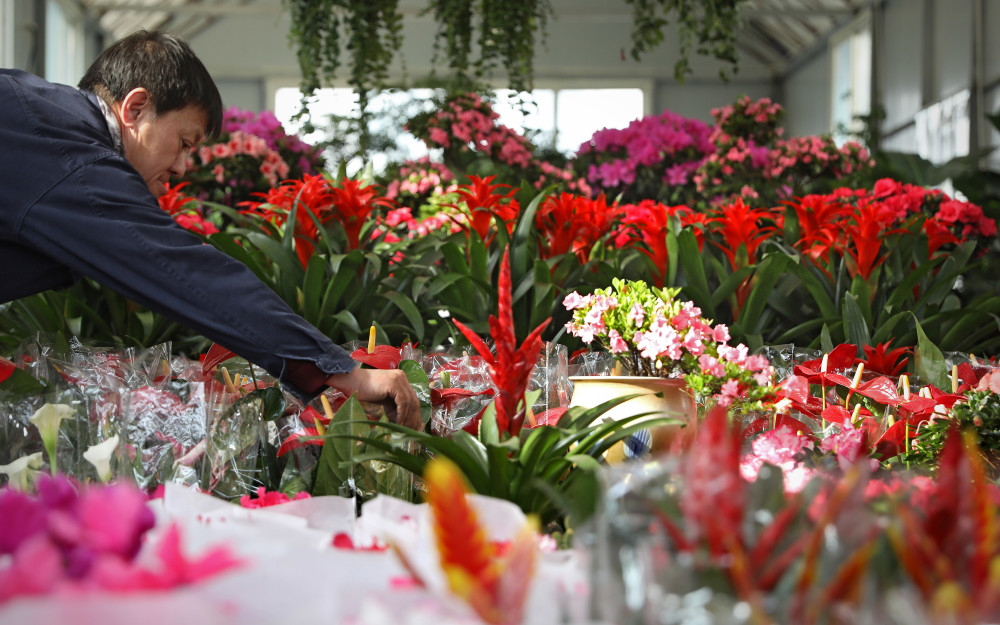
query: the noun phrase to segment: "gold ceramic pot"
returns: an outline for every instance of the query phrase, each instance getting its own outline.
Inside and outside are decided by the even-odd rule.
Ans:
[[[651,430],[651,452],[655,454],[668,451],[678,451],[686,447],[693,437],[696,421],[695,403],[684,379],[635,376],[572,376],[574,387],[570,407],[592,408],[616,397],[637,394],[639,395],[613,408],[600,417],[596,423],[619,419],[638,414],[649,413],[648,418],[671,417],[682,421],[684,425],[659,426]],[[608,451],[608,461],[613,462],[625,456],[620,444]]]

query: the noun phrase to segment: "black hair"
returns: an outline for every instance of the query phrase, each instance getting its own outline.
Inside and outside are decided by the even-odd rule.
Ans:
[[[173,34],[157,31],[140,30],[115,43],[99,55],[79,83],[78,88],[92,91],[109,103],[120,102],[134,89],[141,87],[149,91],[156,113],[162,113],[182,109],[190,105],[197,105],[206,112],[208,119],[206,135],[213,138],[220,133],[223,118],[222,101],[218,89],[207,70],[185,41]]]

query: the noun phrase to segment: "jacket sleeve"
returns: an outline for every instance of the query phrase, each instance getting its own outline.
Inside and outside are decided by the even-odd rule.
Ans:
[[[299,316],[244,265],[205,243],[175,223],[159,206],[143,180],[122,157],[110,156],[79,166],[48,189],[23,216],[18,228],[19,243],[43,252],[78,273],[88,277],[213,340],[267,370],[294,394],[305,400],[319,392],[327,375],[351,371],[355,364],[348,354]]]

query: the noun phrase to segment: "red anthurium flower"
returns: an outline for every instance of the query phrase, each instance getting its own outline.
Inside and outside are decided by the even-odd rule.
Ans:
[[[335,187],[330,190],[333,200],[333,209],[335,217],[342,223],[347,236],[349,249],[355,249],[359,247],[360,232],[369,215],[377,208],[389,208],[393,205],[391,200],[379,195],[375,185],[365,185],[359,180],[343,179],[339,187]]]
[[[300,448],[309,445],[314,445],[323,446],[324,440],[320,435],[316,427],[305,427],[290,434],[282,443],[275,456],[280,457],[292,450]]]
[[[4,357],[0,357],[0,382],[2,382],[8,378],[13,372],[16,367],[14,362]]]
[[[202,360],[202,370],[205,377],[214,377],[216,366],[238,355],[236,353],[214,342]]]
[[[518,436],[524,422],[524,411],[517,412],[517,405],[522,400],[533,369],[543,345],[540,335],[551,319],[547,319],[531,332],[519,348],[516,343],[511,298],[511,281],[509,259],[509,250],[505,250],[500,269],[498,289],[498,316],[490,315],[488,320],[491,334],[496,346],[496,357],[474,332],[456,319],[454,323],[486,363],[497,392],[496,403],[496,416],[499,430],[511,436]]]
[[[377,369],[397,369],[402,358],[402,349],[394,347],[390,345],[376,345],[373,351],[369,353],[366,347],[360,347],[351,353],[351,357],[358,362]]]
[[[853,344],[844,343],[838,345],[826,355],[827,365],[827,371],[843,371],[854,366],[856,359],[857,347]],[[802,362],[803,368],[819,371],[822,367],[822,357]]]
[[[785,414],[778,414],[773,416],[760,417],[754,420],[744,428],[740,438],[741,445],[745,443],[754,436],[766,430],[777,429],[783,426],[790,428],[793,432],[799,432],[811,438],[816,439],[811,428],[801,421]]]
[[[477,233],[482,240],[488,243],[491,238],[488,233],[491,221],[494,216],[505,222],[509,222],[515,218],[521,209],[515,200],[505,203],[501,201],[510,199],[515,192],[509,185],[501,184],[491,184],[495,176],[484,177],[470,176],[470,184],[459,188],[457,192],[465,206],[465,211],[469,221],[468,226]],[[500,193],[499,189],[511,189],[506,193]],[[457,209],[462,210],[460,205],[449,205]]]
[[[891,376],[898,376],[904,369],[910,359],[902,357],[912,353],[912,347],[900,347],[889,351],[893,340],[873,346],[867,345],[862,346],[865,355],[865,359],[857,359],[865,364],[865,370]]]
[[[491,387],[477,391],[456,387],[442,388],[430,388],[431,402],[432,406],[442,406],[448,409],[453,408],[455,404],[464,399],[470,397],[484,395],[493,395],[494,391]]]

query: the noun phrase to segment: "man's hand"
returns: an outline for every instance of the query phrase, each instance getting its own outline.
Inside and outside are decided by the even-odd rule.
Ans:
[[[423,430],[419,401],[404,372],[396,369],[363,369],[359,367],[348,373],[330,375],[326,382],[327,385],[339,390],[346,395],[356,394],[360,401],[380,404],[391,421],[418,430]]]

